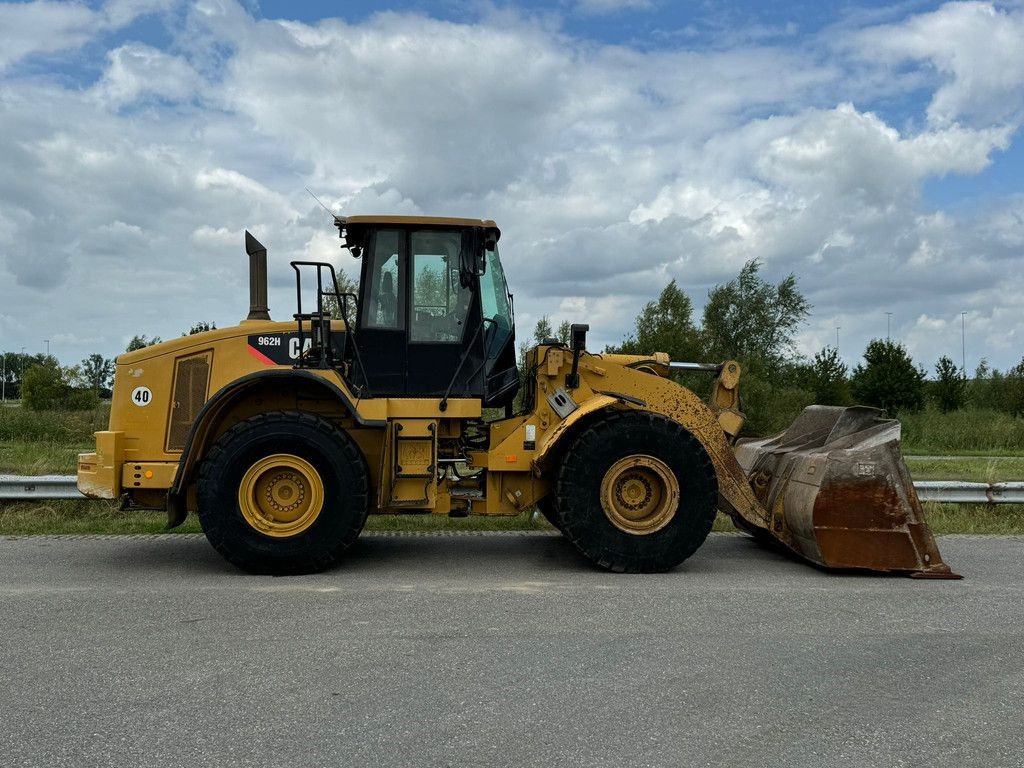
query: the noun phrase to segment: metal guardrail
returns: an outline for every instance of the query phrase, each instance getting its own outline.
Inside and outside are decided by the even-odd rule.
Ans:
[[[1019,481],[996,483],[986,483],[943,480],[937,481],[918,481],[913,483],[921,501],[933,501],[947,503],[967,503],[982,504],[1013,503],[1020,504],[1024,503],[1024,482]]]
[[[38,476],[0,475],[0,500],[22,500],[87,499],[77,489],[75,476],[48,475]]]
[[[993,483],[970,482],[950,480],[916,481],[914,486],[921,501],[951,503],[995,504],[1002,503],[1024,504],[1024,481]],[[76,477],[55,475],[35,476],[0,475],[0,500],[22,500],[87,499],[76,488]]]

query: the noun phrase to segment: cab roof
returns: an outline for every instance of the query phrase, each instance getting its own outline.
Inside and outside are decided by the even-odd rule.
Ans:
[[[498,230],[496,223],[492,220],[464,218],[419,216],[385,215],[355,215],[342,218],[344,225],[385,225],[390,224],[402,226],[427,226],[450,227],[479,227]]]

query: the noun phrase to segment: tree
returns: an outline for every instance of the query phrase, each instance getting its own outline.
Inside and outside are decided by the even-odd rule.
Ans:
[[[840,359],[837,348],[827,346],[815,354],[813,361],[806,368],[804,387],[813,393],[814,403],[824,405],[848,405],[852,403],[847,365]]]
[[[567,345],[570,344],[571,332],[571,324],[569,320],[564,320],[559,324],[556,337],[560,342]]]
[[[209,331],[216,329],[216,325],[217,324],[205,321],[199,321],[192,326],[187,332],[182,333],[182,336],[196,335],[196,334]]]
[[[543,315],[536,323],[533,332],[533,339],[537,344],[541,344],[546,340],[554,337],[552,327],[547,315]]]
[[[936,374],[937,378],[933,388],[933,395],[938,406],[943,413],[959,410],[965,405],[967,397],[966,380],[963,374],[949,357],[944,355],[936,363]]]
[[[651,354],[655,352],[665,352],[674,360],[694,360],[700,356],[700,343],[699,334],[692,321],[692,302],[678,287],[674,279],[662,291],[657,301],[648,302],[636,319],[636,333],[628,337],[620,346],[607,348],[607,352],[625,354]]]
[[[22,387],[22,400],[24,405],[31,410],[37,411],[50,410],[86,410],[95,408],[98,403],[98,395],[92,388],[75,386],[75,381],[82,377],[79,367],[61,368],[55,358],[48,357],[44,363],[36,363],[25,371]]]
[[[162,339],[160,337],[156,336],[151,339],[149,339],[145,334],[133,336],[126,348],[126,352],[130,352],[145,348],[153,345],[161,343]]]
[[[987,359],[982,358],[969,385],[969,399],[973,407],[997,410],[1003,410],[1006,406],[1006,378],[1004,374],[989,366]]]
[[[778,372],[787,358],[795,353],[795,334],[813,308],[797,288],[797,278],[791,273],[777,285],[773,285],[759,277],[761,265],[756,258],[745,263],[736,279],[711,289],[703,313],[702,328],[708,353],[717,358],[735,357],[744,362],[761,360],[770,375]]]
[[[869,343],[864,354],[865,364],[855,366],[851,380],[852,394],[858,402],[883,409],[892,414],[902,411],[917,411],[923,407],[925,371],[916,367],[903,345],[889,340],[874,339]]]
[[[344,319],[350,327],[354,327],[356,322],[356,302],[350,295],[344,302],[348,314],[343,314],[341,302],[332,295],[324,296],[323,308],[333,319]],[[342,269],[338,269],[336,273],[339,293],[343,296],[347,294],[358,295],[358,281],[352,278]]]
[[[94,390],[97,394],[103,389],[107,389],[114,372],[114,362],[95,353],[82,360],[80,365],[81,375],[87,386]]]
[[[9,399],[16,399],[21,397],[21,386],[24,374],[31,366],[39,364],[46,364],[51,361],[56,365],[56,359],[50,356],[41,353],[33,354],[8,352],[3,354],[3,362],[0,373],[4,378],[6,383],[5,390],[5,396]]]

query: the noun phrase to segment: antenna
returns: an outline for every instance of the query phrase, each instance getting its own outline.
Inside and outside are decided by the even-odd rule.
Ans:
[[[336,225],[340,226],[345,223],[345,218],[336,214],[329,208],[306,186],[304,190],[308,192],[319,205],[333,217]]]

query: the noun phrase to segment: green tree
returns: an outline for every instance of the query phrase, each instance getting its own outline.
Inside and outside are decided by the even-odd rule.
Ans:
[[[182,336],[194,335],[216,329],[216,325],[217,324],[205,321],[200,321],[192,325],[193,326],[186,332],[182,333]]]
[[[965,405],[967,398],[966,380],[963,374],[949,357],[944,355],[938,361],[935,368],[937,377],[932,389],[932,393],[937,405],[944,414],[960,409]]]
[[[536,323],[532,335],[536,344],[541,344],[546,340],[554,337],[552,326],[547,315],[543,315]]]
[[[36,363],[25,371],[22,387],[22,400],[24,405],[31,410],[37,411],[50,410],[86,410],[94,408],[98,403],[98,395],[89,387],[75,386],[76,381],[81,379],[81,371],[77,367],[61,368],[55,358],[48,357],[44,363]]]
[[[161,343],[162,339],[160,337],[156,336],[151,339],[149,339],[145,334],[133,336],[126,348],[126,352],[130,352],[145,348],[153,345]]]
[[[851,380],[852,394],[859,403],[884,409],[892,415],[901,411],[917,411],[923,407],[925,371],[916,367],[903,345],[889,340],[874,339],[869,343],[864,354],[865,363],[856,365]]]
[[[4,356],[4,360],[0,375],[4,376],[6,383],[5,394],[8,399],[16,399],[21,397],[21,387],[24,374],[31,366],[39,364],[46,364],[50,361],[57,362],[54,358],[41,353],[33,354],[8,352]]]
[[[978,408],[997,410],[1002,410],[1006,408],[1006,377],[999,370],[990,367],[986,359],[982,358],[968,387],[968,399],[973,407]]]
[[[555,336],[560,342],[567,345],[570,344],[571,334],[571,321],[565,320],[559,324],[557,332]]]
[[[621,354],[651,354],[655,352],[665,352],[674,360],[696,360],[700,355],[700,337],[692,319],[692,302],[678,287],[674,279],[662,291],[657,301],[648,302],[636,319],[636,331],[617,347],[608,347],[606,351]]]
[[[114,372],[114,362],[95,353],[82,360],[80,365],[81,375],[87,385],[98,394],[100,390],[108,388]]]
[[[804,366],[806,373],[803,382],[803,387],[813,393],[814,403],[824,405],[850,405],[852,401],[847,365],[840,359],[837,348],[827,346],[815,354],[812,362]]]
[[[756,258],[745,263],[736,279],[711,289],[703,311],[702,330],[709,355],[720,359],[734,357],[746,363],[756,359],[764,362],[767,373],[772,376],[781,370],[785,361],[795,354],[795,334],[813,308],[797,288],[797,278],[792,273],[775,286],[760,277],[761,264]]]
[[[540,344],[546,339],[552,338],[552,328],[548,317],[544,314],[536,323],[532,334],[532,338],[535,345]],[[519,353],[518,357],[520,372],[520,379],[521,383],[525,381],[527,374],[525,369],[526,359],[526,355],[530,347],[525,341],[519,344]]]
[[[344,302],[348,314],[343,316],[341,303],[333,296],[329,295],[324,297],[324,309],[333,319],[344,319],[350,327],[354,327],[356,322],[356,302],[351,296],[358,296],[358,281],[350,277],[342,268],[336,271],[339,294],[352,294]]]

